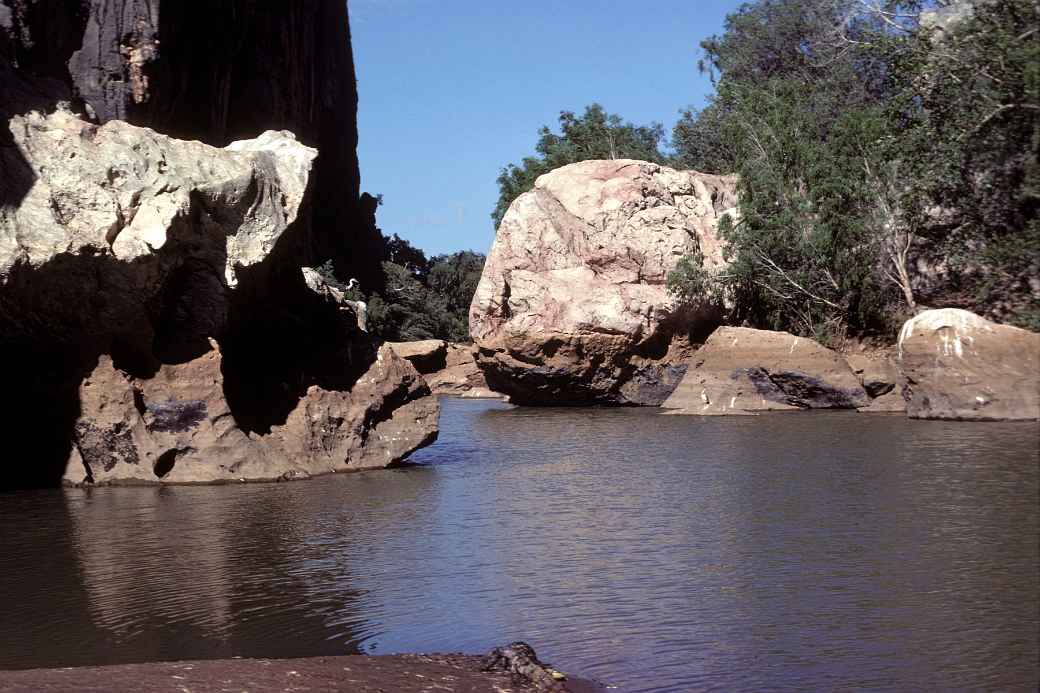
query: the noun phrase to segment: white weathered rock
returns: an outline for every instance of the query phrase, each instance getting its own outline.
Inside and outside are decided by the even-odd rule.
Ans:
[[[981,420],[1035,420],[1040,418],[1040,334],[1011,326],[994,323],[968,311],[956,309],[941,309],[922,312],[905,323],[900,333],[898,345],[898,364],[907,381],[907,412],[913,418]]]
[[[300,216],[316,151],[298,143],[290,132],[271,132],[221,148],[174,139],[115,120],[98,127],[63,111],[47,116],[33,113],[10,120],[14,146],[0,147],[5,176],[0,211],[0,353],[11,392],[6,403],[47,402],[50,412],[28,410],[13,417],[47,432],[47,479],[56,462],[64,461],[64,479],[70,483],[202,482],[301,478],[339,470],[388,466],[436,437],[438,402],[414,368],[387,348],[378,350],[358,327],[361,317],[339,291],[317,283],[295,263],[307,239],[293,222]]]
[[[708,269],[721,269],[725,264],[717,228],[722,215],[735,214],[735,178],[681,171],[633,159],[574,163],[539,177],[533,190],[518,196],[504,216],[470,308],[470,333],[480,350],[480,364],[493,388],[522,403],[659,402],[668,393],[668,384],[660,385],[659,360],[668,350],[676,304],[666,288],[667,277],[682,257],[700,251]],[[634,380],[641,385],[624,387]]]
[[[37,268],[59,254],[107,254],[126,262],[157,254],[170,242],[211,246],[210,253],[219,257],[228,286],[235,286],[238,267],[247,267],[265,259],[298,212],[317,150],[301,145],[289,131],[268,131],[255,139],[236,142],[221,150],[195,141],[181,141],[117,120],[98,127],[62,110],[46,116],[35,112],[10,119],[10,128],[15,145],[36,179],[17,206],[0,208],[0,284],[17,263]],[[230,225],[213,214],[241,216]]]

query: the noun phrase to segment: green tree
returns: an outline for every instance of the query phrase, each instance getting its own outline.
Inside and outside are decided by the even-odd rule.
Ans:
[[[899,93],[890,106],[901,122],[900,143],[906,169],[905,208],[926,236],[931,263],[945,265],[948,275],[933,298],[1040,331],[1040,167],[1038,163],[1040,140],[1040,7],[1031,0],[991,0],[972,3],[959,2],[925,15],[920,29],[891,49]]]
[[[510,204],[522,193],[532,189],[538,176],[565,165],[587,160],[628,158],[657,162],[665,161],[659,147],[664,135],[663,125],[655,123],[645,126],[637,126],[613,114],[609,114],[598,104],[594,103],[586,107],[582,116],[566,110],[561,112],[559,118],[560,134],[556,134],[547,126],[541,127],[535,156],[524,158],[519,165],[510,164],[502,169],[498,178],[499,197],[491,216],[497,229]]]

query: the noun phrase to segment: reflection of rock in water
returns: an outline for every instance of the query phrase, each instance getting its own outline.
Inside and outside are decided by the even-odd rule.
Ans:
[[[0,593],[5,599],[0,614],[0,669],[63,665],[67,666],[88,665],[112,656],[115,646],[103,631],[93,623],[89,606],[89,596],[84,589],[76,558],[77,544],[73,531],[74,523],[60,490],[5,495],[0,503],[0,545],[3,549],[0,571]],[[82,648],[83,643],[90,643],[90,648]]]
[[[305,526],[310,515],[306,496],[279,485],[226,489],[108,489],[101,493],[69,493],[69,511],[91,619],[113,645],[111,652],[94,652],[90,662],[104,663],[240,656],[282,657],[356,652],[355,638],[341,624],[359,620],[340,617],[334,630],[326,624],[331,610],[346,611],[357,598],[340,569],[332,581],[323,572],[320,547],[308,547]],[[63,663],[60,656],[48,662],[51,666]]]

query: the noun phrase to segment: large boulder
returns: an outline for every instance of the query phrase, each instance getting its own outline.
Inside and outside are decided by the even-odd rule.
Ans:
[[[768,410],[823,409],[850,409],[868,405],[869,397],[845,360],[837,353],[811,340],[786,333],[738,327],[719,327],[696,353],[682,381],[662,406],[689,414],[705,415],[738,414]]]
[[[907,321],[900,332],[898,346],[898,363],[907,380],[905,391],[908,413],[912,418],[978,420],[1035,420],[1040,418],[1040,335],[1023,329],[991,322],[970,312],[957,309],[926,310]]]
[[[175,139],[116,120],[99,126],[62,111],[46,116],[33,113],[9,121],[13,147],[1,149],[7,175],[24,179],[24,194],[0,206],[0,359],[6,369],[3,419],[15,435],[43,443],[32,457],[7,463],[5,473],[52,466],[21,485],[38,485],[57,476],[76,482],[186,482],[270,479],[393,464],[437,435],[437,403],[414,368],[387,348],[378,350],[334,292],[306,280],[307,272],[287,264],[308,195],[310,167],[318,152],[297,142],[290,132],[272,132],[222,148]]]
[[[672,169],[638,160],[586,161],[566,166],[539,177],[532,190],[517,197],[504,216],[470,308],[470,333],[479,349],[479,364],[492,388],[523,404],[660,404],[682,376],[681,355],[675,353],[672,340],[704,326],[700,316],[679,316],[666,286],[667,277],[682,257],[700,253],[707,268],[718,269],[725,265],[717,227],[722,215],[735,213],[735,178]]]

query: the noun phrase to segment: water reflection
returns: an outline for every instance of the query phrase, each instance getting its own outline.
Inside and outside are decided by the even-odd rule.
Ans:
[[[0,617],[0,666],[15,667],[221,656],[280,656],[430,650],[480,651],[513,638],[530,639],[545,656],[573,670],[634,690],[867,688],[874,689],[1033,689],[1037,680],[1038,474],[1035,426],[950,424],[839,413],[700,419],[659,415],[655,410],[515,409],[496,403],[445,401],[439,442],[416,456],[419,467],[274,485],[149,489],[141,488],[4,496],[0,516],[5,548],[0,581],[9,606]]]

